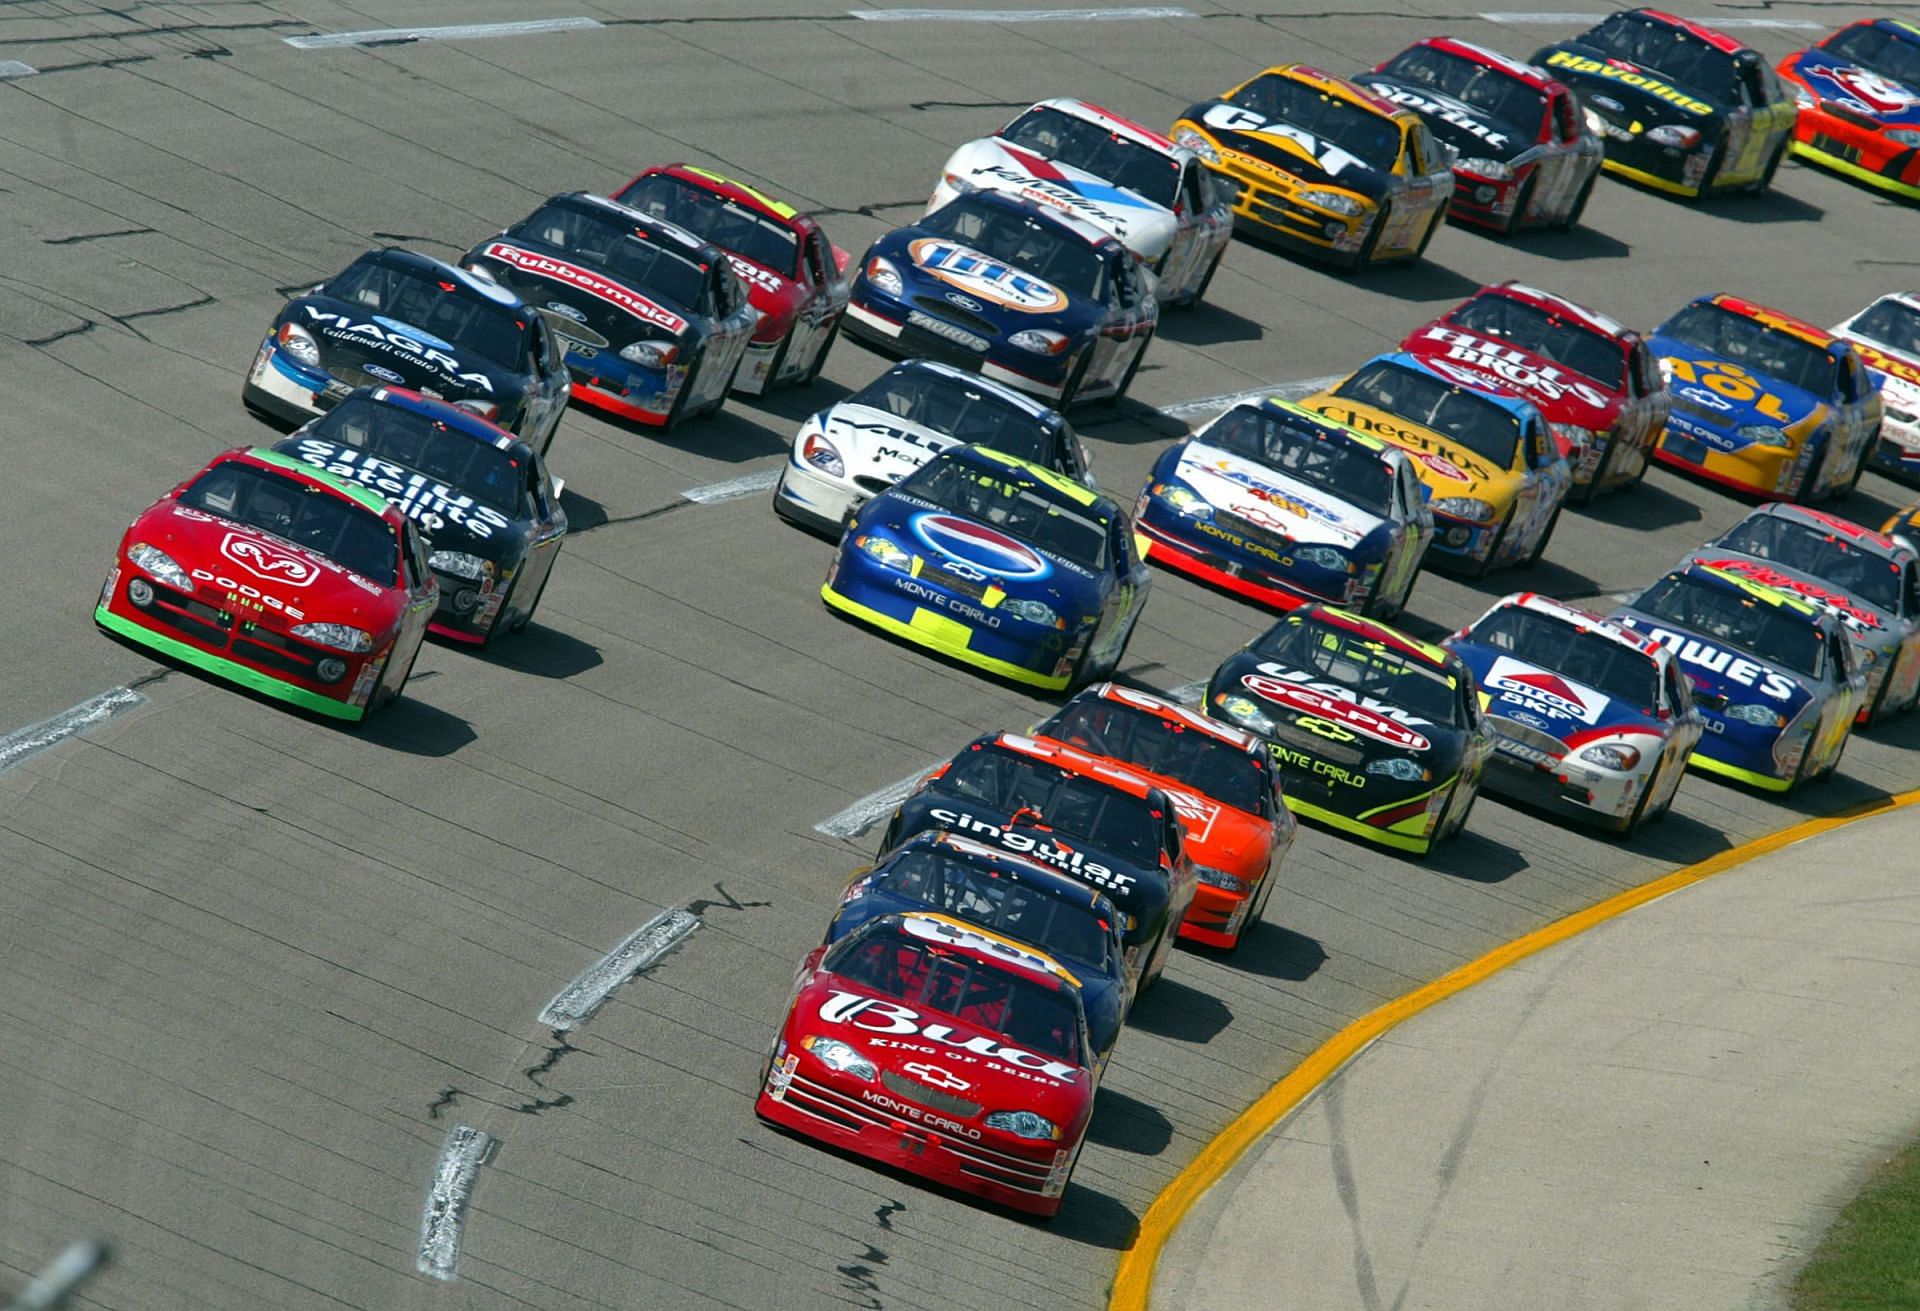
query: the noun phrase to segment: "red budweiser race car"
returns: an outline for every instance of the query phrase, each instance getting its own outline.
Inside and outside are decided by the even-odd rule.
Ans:
[[[1401,346],[1438,371],[1471,387],[1517,392],[1541,409],[1574,475],[1569,500],[1586,504],[1600,491],[1636,482],[1645,474],[1651,445],[1663,429],[1672,400],[1655,358],[1641,336],[1608,317],[1558,296],[1512,281],[1486,286],[1442,317],[1411,332]]]
[[[1084,1138],[1097,1088],[1077,979],[1041,950],[938,913],[910,912],[880,916],[833,945],[815,949],[801,964],[790,1009],[777,1035],[755,1110],[766,1121],[1017,1210],[1049,1216],[1057,1212]]]
[[[271,449],[241,449],[223,454],[146,510],[126,531],[94,612],[97,625],[112,634],[258,692],[327,716],[355,721],[398,696],[407,680],[437,603],[439,588],[413,523],[378,494]]]

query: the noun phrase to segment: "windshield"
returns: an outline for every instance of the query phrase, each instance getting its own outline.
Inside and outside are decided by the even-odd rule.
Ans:
[[[1090,963],[1102,970],[1112,969],[1111,928],[1084,896],[1071,902],[1050,889],[1003,874],[986,861],[941,845],[908,849],[886,860],[868,878],[869,887],[910,898],[1020,941],[1037,946],[1056,958]]]
[[[1740,82],[1734,57],[1683,29],[1625,12],[1613,15],[1576,40],[1641,67],[1663,73],[1669,80],[1728,104],[1741,103]]]
[[[1634,609],[1702,635],[1714,643],[1738,648],[1767,663],[1813,677],[1820,676],[1822,636],[1807,616],[1787,606],[1774,606],[1738,590],[1726,590],[1675,573],[1654,584],[1632,604]]]
[[[989,525],[1013,537],[1091,569],[1106,567],[1106,526],[1077,508],[1069,507],[1048,488],[1014,470],[980,465],[969,460],[946,457],[930,461],[898,485],[900,490],[955,513]]]
[[[1107,852],[1148,869],[1158,869],[1161,855],[1161,831],[1149,802],[1119,788],[1015,752],[987,747],[963,752],[935,785],[942,792],[977,799],[995,813],[1011,816],[1024,811],[1023,823],[1049,828],[1090,842]]]
[[[1081,237],[1064,228],[990,202],[963,195],[918,221],[919,229],[953,238],[982,254],[1084,297],[1099,300],[1105,296],[1105,265],[1099,253]]]
[[[1178,198],[1179,166],[1174,158],[1099,125],[1049,106],[1037,106],[1021,116],[997,134],[1002,139],[1135,192],[1146,199],[1170,209]]]
[[[1240,810],[1256,814],[1264,813],[1263,799],[1271,784],[1247,751],[1167,717],[1102,697],[1074,701],[1035,731],[1095,754],[1116,758],[1160,776],[1176,780],[1203,795]]]
[[[1431,47],[1420,46],[1407,50],[1382,69],[1385,74],[1428,87],[1522,130],[1528,140],[1538,139],[1548,108],[1548,96],[1492,66]]]
[[[1777,380],[1817,396],[1830,397],[1837,392],[1837,362],[1826,350],[1790,333],[1770,327],[1759,321],[1704,302],[1687,306],[1657,330],[1659,334],[1687,344],[1723,360],[1742,366],[1750,373]]]
[[[1625,381],[1625,353],[1618,342],[1606,335],[1540,307],[1501,295],[1483,294],[1461,305],[1445,321],[1492,338],[1512,341],[1519,346],[1596,381],[1615,392],[1623,390]]]
[[[639,179],[615,197],[621,203],[676,224],[711,243],[790,278],[798,276],[799,242],[794,232],[783,224],[712,191],[667,174],[653,174]]]
[[[398,405],[382,404],[368,395],[350,396],[303,433],[302,440],[317,439],[358,450],[431,477],[510,518],[518,514],[522,472],[509,454],[487,441]]]
[[[1856,547],[1836,532],[1777,516],[1757,514],[1740,523],[1720,540],[1719,547],[1777,563],[1783,568],[1810,575],[1853,597],[1890,612],[1897,612],[1901,581],[1899,564]]]
[[[460,280],[437,276],[432,272],[365,259],[354,264],[320,288],[320,294],[351,303],[362,312],[386,317],[417,331],[426,345],[435,345],[435,339],[508,370],[519,371],[526,354],[528,331],[521,309],[498,304]]]
[[[1289,78],[1268,72],[1254,79],[1231,96],[1226,103],[1290,124],[1337,146],[1367,165],[1384,172],[1392,172],[1401,152],[1401,130],[1399,124],[1376,111]]]
[[[1861,25],[1844,29],[1821,43],[1821,48],[1885,78],[1903,84],[1909,89],[1920,90],[1920,42],[1902,39],[1877,26]]]
[[[1320,619],[1294,616],[1282,621],[1260,638],[1253,647],[1254,653],[1296,670],[1309,672],[1319,679],[1400,708],[1435,724],[1463,726],[1453,677],[1442,670],[1412,658],[1367,635]]]
[[[1500,470],[1512,470],[1521,445],[1521,425],[1517,416],[1485,396],[1425,373],[1381,359],[1367,364],[1338,387],[1334,394],[1381,410],[1438,433],[1489,461]]]
[[[686,309],[698,310],[709,272],[669,238],[658,238],[614,212],[595,205],[550,203],[509,230],[509,236],[546,244],[563,252],[569,260],[602,270],[623,282],[669,300]]]
[[[1331,436],[1319,425],[1295,415],[1256,405],[1242,405],[1227,413],[1196,439],[1326,490],[1355,506],[1382,517],[1388,516],[1394,474],[1384,455],[1367,450],[1355,440]]]
[[[1657,705],[1659,670],[1653,658],[1620,642],[1567,620],[1510,604],[1488,614],[1469,631],[1470,640],[1599,691],[1610,698],[1650,712]]]
[[[952,437],[961,443],[976,444],[1047,467],[1058,467],[1060,460],[1059,442],[1050,426],[1030,410],[973,383],[924,368],[902,367],[893,369],[844,403],[884,411],[902,420]]]
[[[204,472],[178,499],[178,504],[267,532],[332,560],[372,582],[393,587],[398,579],[398,545],[395,531],[381,516],[340,496],[273,471],[228,460]]]
[[[1850,333],[1874,342],[1886,349],[1920,356],[1920,311],[1892,297],[1887,297],[1878,301],[1859,316],[1847,329]]]

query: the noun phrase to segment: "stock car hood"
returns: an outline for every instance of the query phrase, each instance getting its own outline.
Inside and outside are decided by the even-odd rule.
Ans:
[[[1819,99],[1821,110],[1882,130],[1894,127],[1920,127],[1920,88],[1894,81],[1852,64],[1829,51],[1815,47],[1782,60],[1780,71],[1808,88]]]
[[[1721,361],[1715,354],[1657,333],[1649,341],[1649,346],[1659,361],[1674,401],[1669,424],[1721,451],[1739,450],[1752,442],[1736,435],[1741,425],[1770,425],[1782,428],[1791,437],[1802,438],[1816,429],[1829,413],[1826,399],[1766,375],[1752,374],[1763,390],[1747,401],[1731,399],[1701,383],[1689,383],[1672,375],[1666,361],[1676,359],[1697,363]],[[1762,412],[1757,406],[1766,394],[1777,398],[1787,420]],[[1735,368],[1746,368],[1737,361],[1725,361]]]
[[[1197,125],[1225,149],[1250,158],[1266,168],[1288,174],[1311,186],[1332,185],[1358,192],[1378,202],[1391,188],[1392,175],[1305,130],[1279,119],[1269,119],[1219,99],[1191,105],[1180,118]]]
[[[1853,643],[1878,649],[1898,644],[1906,626],[1894,615],[1811,574],[1783,567],[1777,562],[1735,552],[1711,542],[1689,554],[1687,562],[1697,562],[1735,573],[1774,589],[1807,598],[1841,619]]]
[[[1344,550],[1355,550],[1369,535],[1379,533],[1384,548],[1387,521],[1337,498],[1326,491],[1218,447],[1190,439],[1172,448],[1159,459],[1151,481],[1178,480],[1213,506],[1300,543],[1329,544]]]
[[[906,301],[918,295],[934,297],[967,313],[968,320],[984,321],[1001,336],[1036,327],[1050,327],[1076,337],[1093,329],[1104,317],[1104,307],[1072,290],[1061,287],[974,250],[959,241],[911,225],[883,236],[870,250],[867,258],[887,257],[902,274]]]
[[[1626,606],[1609,617],[1660,642],[1674,651],[1695,689],[1726,696],[1730,705],[1762,703],[1792,721],[1813,698],[1812,687],[1798,674],[1772,665],[1751,654]],[[1703,709],[1703,713],[1712,718],[1720,717],[1720,712]]]
[[[1649,707],[1636,707],[1549,669],[1516,659],[1495,648],[1465,641],[1447,643],[1473,670],[1486,713],[1519,722],[1561,740],[1571,750],[1604,739],[1633,735],[1663,738],[1668,730]]]
[[[1376,408],[1323,392],[1302,402],[1307,408],[1403,446],[1414,461],[1416,473],[1434,497],[1467,496],[1483,498],[1502,508],[1514,498],[1524,476],[1492,467],[1484,458],[1438,433]]]
[[[1611,122],[1626,123],[1640,122],[1648,128],[1662,124],[1677,124],[1702,129],[1727,107],[1698,89],[1681,84],[1656,70],[1643,68],[1576,40],[1541,48],[1529,61],[1577,89],[1582,107],[1590,107]]]
[[[894,483],[912,473],[935,455],[961,444],[952,436],[903,419],[883,409],[843,402],[822,413],[822,431],[841,453],[849,477],[872,476]]]
[[[434,476],[390,460],[372,457],[354,448],[297,433],[271,448],[361,485],[382,496],[414,521],[433,549],[462,551],[499,562],[509,559],[519,538],[512,520]]]
[[[855,530],[884,535],[917,559],[911,576],[925,585],[957,580],[986,591],[980,602],[990,610],[1007,597],[1044,600],[1067,621],[1069,632],[1098,613],[1103,599],[1098,578],[1086,567],[1031,545],[982,522],[946,510],[896,489],[876,496],[859,509]]]
[[[560,250],[537,241],[497,237],[481,243],[461,258],[462,265],[478,263],[521,296],[528,306],[540,312],[557,334],[590,349],[619,349],[633,342],[685,337],[693,326],[693,315],[678,304],[584,264],[572,262]]]
[[[1381,73],[1371,72],[1354,77],[1355,81],[1391,101],[1420,115],[1436,138],[1457,150],[1461,159],[1488,158],[1511,163],[1534,148],[1536,133],[1441,93],[1432,88]]]
[[[997,138],[984,138],[962,145],[943,167],[946,174],[962,177],[981,188],[1004,192],[1068,213],[1100,228],[1149,261],[1159,258],[1171,244],[1178,225],[1169,209],[1083,170],[1055,161]]]
[[[1462,735],[1450,726],[1437,724],[1407,710],[1244,651],[1229,659],[1214,676],[1215,694],[1230,686],[1260,704],[1270,715],[1297,723],[1310,719],[1331,722],[1358,735],[1372,752],[1448,756],[1457,764]],[[1447,775],[1436,771],[1437,779]]]
[[[1610,391],[1599,382],[1551,360],[1510,339],[1493,339],[1437,320],[1412,331],[1400,347],[1419,358],[1433,370],[1479,389],[1496,389],[1519,393],[1535,404],[1552,424],[1573,424],[1603,433],[1612,427],[1626,399],[1623,393]]]
[[[292,321],[312,334],[321,351],[321,367],[349,385],[400,385],[449,399],[473,399],[497,403],[503,416],[516,413],[525,395],[525,380],[515,372],[394,318],[372,313],[367,306],[322,295],[307,295],[289,302],[278,322]]]

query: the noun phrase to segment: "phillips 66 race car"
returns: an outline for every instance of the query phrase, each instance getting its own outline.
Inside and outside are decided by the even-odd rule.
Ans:
[[[1792,149],[1796,155],[1887,192],[1912,200],[1920,200],[1920,25],[1891,18],[1861,19],[1829,35],[1814,47],[1789,54],[1779,62],[1778,72],[1795,94],[1799,110]]]
[[[1892,477],[1909,483],[1920,482],[1920,292],[1896,292],[1883,296],[1834,328],[1833,332],[1851,345],[1882,390],[1883,416],[1880,439],[1867,456],[1870,463]]]
[[[1591,613],[1532,593],[1505,596],[1471,625],[1442,644],[1465,659],[1478,683],[1486,720],[1496,735],[1483,784],[1488,790],[1559,813],[1598,820],[1627,835],[1668,811],[1705,724],[1674,654],[1658,642]]]

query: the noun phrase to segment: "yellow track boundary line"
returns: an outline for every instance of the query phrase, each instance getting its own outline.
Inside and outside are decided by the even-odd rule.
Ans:
[[[1133,1244],[1120,1255],[1108,1311],[1147,1311],[1156,1267],[1165,1245],[1193,1205],[1254,1145],[1337,1071],[1388,1030],[1441,1001],[1462,992],[1504,968],[1640,906],[1782,848],[1863,819],[1920,803],[1920,790],[1913,790],[1805,821],[1738,846],[1617,895],[1530,932],[1353,1021],[1310,1054],[1217,1135],[1157,1196],[1140,1222]]]

